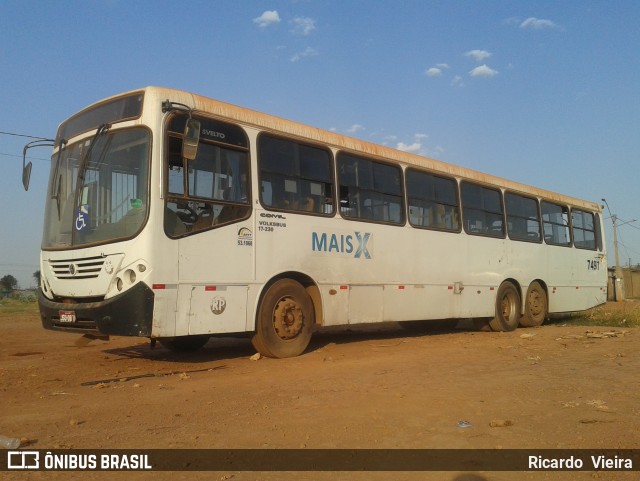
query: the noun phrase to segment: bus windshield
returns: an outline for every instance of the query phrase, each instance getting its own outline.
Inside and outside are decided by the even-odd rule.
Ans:
[[[75,143],[60,147],[61,151],[53,155],[46,201],[44,234],[42,245],[44,249],[61,249],[97,243],[104,243],[133,236],[142,228],[148,212],[148,170],[150,146],[149,132],[141,127],[123,130],[109,131],[104,129],[92,137]]]

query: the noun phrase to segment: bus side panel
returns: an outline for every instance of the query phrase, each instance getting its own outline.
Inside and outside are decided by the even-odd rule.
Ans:
[[[349,291],[349,324],[382,322],[383,318],[383,305],[384,293],[383,286],[377,285],[369,285],[365,286],[359,285],[351,285]]]
[[[150,256],[149,261],[152,266],[152,274],[149,280],[149,287],[153,289],[154,298],[153,323],[151,337],[155,338],[172,337],[176,336],[177,288],[178,264],[176,260],[178,256],[178,241],[168,238],[164,231],[164,206],[162,200],[157,200],[150,205],[150,215],[145,229],[142,236],[146,239],[147,245],[146,249]],[[160,184],[158,169],[153,169],[152,186]]]
[[[557,313],[586,310],[606,302],[607,270],[603,255],[596,251],[577,249],[565,249],[564,255],[556,255],[552,261],[555,267],[554,276],[549,285],[549,313]],[[563,254],[562,250],[557,253]]]
[[[412,284],[408,285],[386,285],[384,289],[384,321],[443,319],[452,317],[456,301],[461,300],[454,298],[453,291],[448,290],[448,286],[440,285]]]
[[[248,286],[216,286],[214,291],[211,286],[201,285],[197,286],[193,285],[191,291],[191,299],[189,313],[189,334],[207,334],[240,332],[245,326],[248,291]]]
[[[324,319],[316,319],[316,323],[327,326],[340,325],[348,324],[349,314],[349,289],[347,285],[330,284],[330,285],[320,285],[321,298],[323,303],[323,309]]]
[[[154,301],[154,309],[152,331],[152,337],[156,338],[165,337],[174,337],[176,334],[175,327],[176,329],[176,289],[163,289],[154,291],[155,296]]]

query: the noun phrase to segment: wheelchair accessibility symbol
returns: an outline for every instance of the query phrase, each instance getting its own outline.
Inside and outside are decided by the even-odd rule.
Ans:
[[[88,205],[82,205],[77,209],[75,219],[75,228],[77,231],[81,231],[87,227],[88,223],[88,216],[89,214],[88,209]]]

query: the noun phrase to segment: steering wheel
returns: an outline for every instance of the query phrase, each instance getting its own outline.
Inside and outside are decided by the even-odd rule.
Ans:
[[[188,204],[183,204],[185,205],[178,206],[176,213],[179,218],[184,224],[191,225],[195,224],[199,217],[195,209]]]

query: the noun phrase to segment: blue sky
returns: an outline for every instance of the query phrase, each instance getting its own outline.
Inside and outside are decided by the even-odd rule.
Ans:
[[[398,1],[230,0],[189,2],[108,0],[45,2],[6,0],[0,3],[0,131],[52,138],[60,122],[88,104],[110,95],[148,85],[162,85],[186,90],[283,117],[593,201],[606,197],[613,212],[624,221],[639,220],[619,228],[621,263],[640,263],[640,1]],[[30,192],[21,187],[21,154],[25,139],[0,134],[0,161],[4,168],[0,180],[0,275],[13,274],[24,288],[32,284],[31,274],[37,269],[50,150],[31,150],[34,166]],[[610,258],[613,265],[611,222],[606,220]]]

